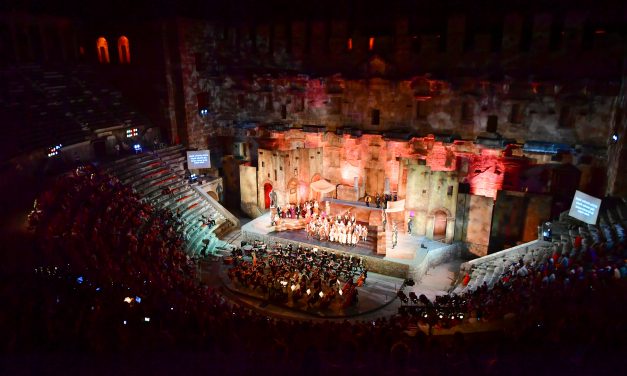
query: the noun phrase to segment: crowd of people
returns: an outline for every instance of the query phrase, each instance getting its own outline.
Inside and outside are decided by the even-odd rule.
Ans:
[[[229,270],[229,278],[241,286],[254,290],[259,290],[271,300],[276,300],[282,302],[289,302],[298,307],[302,306],[326,309],[332,305],[344,308],[356,302],[357,298],[357,287],[361,287],[365,283],[367,276],[367,270],[364,266],[362,258],[349,255],[339,255],[321,250],[298,247],[294,247],[290,244],[285,247],[279,244],[275,248],[268,250],[265,244],[259,243],[254,246],[247,246],[233,251],[234,264]]]
[[[381,194],[377,193],[373,196],[366,193],[364,197],[364,201],[368,207],[372,204],[376,205],[377,208],[387,209],[388,201],[397,201],[398,197],[396,193],[392,194]]]
[[[29,275],[19,275],[14,282],[1,284],[3,308],[0,312],[0,326],[4,334],[0,340],[3,352],[65,350],[100,352],[160,349],[185,349],[203,354],[198,367],[245,374],[254,372],[332,374],[343,372],[393,374],[527,374],[536,372],[583,374],[613,372],[621,366],[621,355],[627,349],[626,252],[624,240],[614,244],[600,243],[556,250],[549,258],[515,263],[492,289],[485,285],[460,297],[446,296],[424,303],[427,308],[421,315],[404,314],[375,320],[329,321],[301,321],[275,318],[227,298],[223,292],[200,283],[196,264],[185,253],[175,218],[140,201],[130,188],[90,166],[61,177],[39,197],[31,221],[38,257]],[[304,279],[309,290],[314,286],[304,275],[318,270],[320,288],[333,285],[332,275],[326,281],[320,264],[307,269],[307,252],[283,248],[256,255],[242,251],[238,266],[253,273],[263,266],[260,276],[277,277],[289,284]],[[446,337],[407,334],[409,327],[427,322],[435,327],[446,325],[450,313],[465,313],[454,323],[463,323],[470,319],[494,321],[514,312],[516,325],[484,336],[469,334]],[[311,262],[322,258],[310,250]],[[286,267],[294,261],[304,269]],[[245,284],[255,279],[240,275]]]
[[[286,218],[291,219],[308,219],[312,217],[320,215],[321,210],[319,206],[320,205],[317,200],[313,199],[314,200],[308,200],[303,203],[290,204],[284,207],[276,206],[276,214],[277,220]]]
[[[356,222],[355,216],[347,213],[342,216],[339,215],[334,218],[333,216],[326,216],[324,211],[321,216],[314,216],[308,223],[306,227],[307,237],[316,239],[322,241],[336,242],[342,245],[355,246],[361,241],[366,241],[368,237],[368,226]]]
[[[492,288],[485,282],[475,290],[459,295],[454,294],[436,297],[434,302],[422,301],[421,308],[413,311],[419,321],[432,325],[453,326],[471,317],[480,320],[489,320],[500,319],[510,312],[524,317],[533,317],[540,306],[548,304],[553,305],[559,302],[585,302],[593,292],[605,290],[608,286],[624,288],[624,283],[627,279],[627,250],[624,239],[619,239],[615,242],[610,238],[611,246],[604,242],[589,243],[577,241],[561,244],[555,243],[548,254],[539,253],[537,257],[526,260],[522,258],[508,265]],[[470,274],[466,274],[461,281],[465,285],[470,284]]]

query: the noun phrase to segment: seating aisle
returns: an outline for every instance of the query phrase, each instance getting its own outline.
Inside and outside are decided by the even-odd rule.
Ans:
[[[183,224],[183,232],[186,243],[187,252],[195,256],[203,256],[207,254],[217,254],[219,250],[228,247],[220,238],[231,230],[237,223],[225,215],[226,209],[216,202],[212,202],[196,190],[185,180],[184,171],[185,151],[181,145],[163,148],[155,151],[149,151],[119,159],[106,166],[107,171],[119,178],[122,183],[130,186],[144,201],[159,209],[169,209]]]

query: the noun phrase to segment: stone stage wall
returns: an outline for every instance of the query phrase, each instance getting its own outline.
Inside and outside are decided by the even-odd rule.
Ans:
[[[244,241],[251,242],[255,240],[263,241],[265,243],[271,245],[275,243],[288,244],[295,246],[301,245],[303,247],[316,247],[319,249],[332,253],[340,255],[350,255],[363,258],[365,267],[372,272],[403,279],[408,278],[410,265],[383,259],[378,257],[361,255],[308,243],[291,240],[253,232],[242,229],[242,237]]]

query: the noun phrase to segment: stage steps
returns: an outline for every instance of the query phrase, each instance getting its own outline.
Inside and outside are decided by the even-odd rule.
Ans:
[[[144,201],[150,203],[157,208],[169,210],[179,217],[183,224],[182,230],[186,240],[186,250],[193,255],[199,255],[204,248],[209,253],[214,252],[216,246],[223,243],[217,238],[231,231],[233,225],[221,212],[225,208],[218,208],[189,185],[184,178],[183,163],[185,159],[183,146],[175,146],[161,149],[154,152],[150,151],[116,160],[104,167],[106,171],[116,176],[124,183],[132,187],[135,192],[139,194]],[[215,220],[215,225],[210,227],[202,224],[209,219]]]

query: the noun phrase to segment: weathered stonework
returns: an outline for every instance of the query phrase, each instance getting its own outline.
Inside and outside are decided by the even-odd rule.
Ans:
[[[268,24],[250,25],[217,25],[201,21],[177,20],[176,60],[173,69],[183,94],[175,103],[177,134],[191,147],[218,149],[218,155],[232,154],[241,159],[246,149],[251,166],[240,168],[241,207],[254,215],[268,207],[268,190],[276,191],[280,206],[316,197],[309,188],[310,183],[323,178],[336,186],[336,196],[351,200],[388,190],[407,200],[402,218],[394,218],[404,225],[414,215],[414,233],[450,242],[456,239],[468,241],[476,254],[486,253],[491,229],[492,207],[501,191],[551,195],[551,216],[563,209],[575,188],[600,196],[605,190],[607,136],[612,134],[619,86],[606,72],[613,72],[624,48],[618,44],[605,45],[592,40],[591,51],[604,51],[606,58],[600,61],[594,52],[580,51],[585,16],[575,12],[564,17],[565,39],[557,52],[551,37],[554,16],[547,13],[533,14],[530,19],[516,12],[492,23],[503,25],[503,34],[498,44],[491,34],[473,31],[474,21],[462,15],[449,16],[445,30],[447,37],[443,44],[438,32],[415,32],[406,19],[398,19],[392,35],[374,37],[351,32],[345,21]],[[535,224],[528,222],[507,241],[520,241],[532,235]],[[610,158],[610,183],[615,190],[621,158]],[[519,73],[521,65],[530,72],[550,72],[541,79]],[[527,207],[536,222],[547,213]],[[624,155],[620,140],[612,155]],[[591,72],[588,80],[581,80],[580,72]],[[506,223],[509,213],[504,209],[501,220]],[[461,189],[466,198],[461,200],[457,197]],[[251,186],[255,167],[255,186]],[[420,51],[413,47],[419,41]]]

